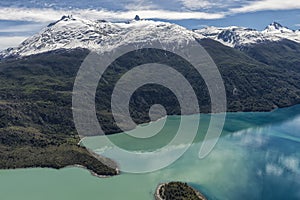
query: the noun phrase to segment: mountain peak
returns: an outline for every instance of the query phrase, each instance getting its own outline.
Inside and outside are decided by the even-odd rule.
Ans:
[[[134,20],[139,21],[140,19],[139,15],[136,15],[134,19]]]
[[[275,22],[271,23],[268,27],[273,27],[278,30],[282,28],[284,28],[281,24],[277,22]]]
[[[75,17],[74,19],[72,15],[63,15],[60,20],[58,20],[55,22],[50,23],[47,27],[49,27],[53,26],[58,23],[62,21],[76,20]]]
[[[289,32],[293,32],[293,30],[291,30],[288,28],[283,26],[279,23],[278,22],[274,22],[272,23],[265,28],[264,32],[282,32],[280,33]]]

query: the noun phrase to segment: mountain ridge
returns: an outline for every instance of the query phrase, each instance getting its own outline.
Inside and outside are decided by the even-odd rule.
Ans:
[[[172,42],[176,41],[178,43],[194,39],[197,35],[197,34],[181,26],[165,22],[146,20],[141,20],[137,18],[128,22],[117,22],[113,23],[102,20],[93,21],[79,18],[75,18],[72,16],[63,16],[61,19],[50,24],[38,33],[30,37],[23,42],[16,48],[10,48],[1,52],[0,56],[4,58],[14,56],[26,56],[34,54],[42,53],[59,49],[66,49],[85,48],[91,50],[110,50],[117,46],[135,41],[136,42],[150,41],[154,39],[163,40],[166,42]]]
[[[300,43],[300,30],[292,30],[287,28],[276,22],[274,22],[269,25],[263,30],[259,31],[255,29],[248,28],[235,26],[225,27],[207,27],[202,29],[194,30],[195,32],[200,34],[207,38],[215,40],[222,43],[224,45],[235,48],[242,48],[246,46],[254,45],[269,42],[277,42],[281,41],[285,39]]]
[[[287,28],[276,22],[271,23],[262,32],[254,29],[235,26],[225,27],[209,27],[193,30],[189,30],[181,26],[172,23],[148,20],[143,20],[138,17],[128,22],[109,22],[102,20],[97,20],[93,21],[70,16],[64,16],[59,20],[50,24],[38,33],[28,38],[17,47],[13,48],[9,48],[0,52],[0,58],[15,57],[19,57],[42,53],[59,49],[66,49],[85,48],[91,50],[106,50],[115,48],[116,46],[135,41],[147,41],[154,38],[168,42],[186,42],[190,40],[207,38],[212,39],[232,48],[241,48],[253,45],[269,42],[279,42],[286,39],[300,44],[300,30],[292,30]]]

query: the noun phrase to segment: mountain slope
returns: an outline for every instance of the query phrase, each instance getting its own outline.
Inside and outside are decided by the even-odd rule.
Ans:
[[[13,126],[35,127],[41,129],[46,134],[76,134],[73,126],[71,106],[71,95],[74,79],[81,63],[89,51],[80,48],[66,51],[54,51],[30,56],[19,59],[7,59],[0,62],[1,98],[3,107],[1,117],[1,128]],[[227,47],[215,41],[203,38],[200,42],[212,57],[217,65],[224,80],[228,103],[228,111],[267,111],[277,107],[283,107],[300,103],[299,94],[300,87],[299,80],[299,74],[288,68],[284,69],[262,63],[235,49]],[[120,131],[115,126],[110,112],[110,99],[114,84],[122,74],[126,73],[132,66],[148,62],[158,61],[171,65],[186,77],[194,88],[198,96],[202,112],[209,112],[210,108],[209,96],[205,84],[201,78],[195,74],[193,69],[170,55],[148,52],[141,57],[140,53],[134,54],[128,59],[121,59],[114,63],[104,75],[105,83],[100,81],[96,97],[97,108],[99,119],[107,133],[114,133]],[[139,90],[132,98],[132,115],[136,122],[141,123],[149,121],[148,110],[153,103],[160,103],[164,105],[169,114],[181,114],[175,97],[170,92],[158,87],[147,86]],[[7,113],[7,109],[13,110]]]
[[[264,44],[260,44],[249,46],[244,47],[244,48],[240,50],[242,51],[251,57],[265,64],[275,66],[283,70],[291,70],[295,72],[295,73],[299,73],[300,71],[300,43],[297,43],[290,40],[282,40],[278,42],[268,42]]]
[[[229,111],[257,111],[270,110],[276,107],[283,107],[299,103],[300,98],[299,94],[300,86],[300,74],[296,73],[291,69],[285,68],[278,68],[274,66],[265,64],[254,59],[240,51],[226,46],[224,46],[217,42],[212,40],[204,39],[201,43],[203,47],[207,50],[212,57],[219,68],[225,83],[226,88]]]
[[[94,157],[83,147],[77,145],[79,138],[74,132],[73,123],[71,116],[71,92],[73,80],[80,63],[88,51],[81,50],[76,53],[74,52],[64,53],[60,52],[37,56],[29,58],[17,60],[13,59],[0,62],[0,81],[1,85],[0,106],[0,168],[5,169],[31,167],[41,167],[62,168],[73,165],[80,165],[87,168],[93,173],[99,175],[115,175],[119,172],[115,169],[103,164],[104,162],[114,163],[108,159],[99,157],[99,160]]]

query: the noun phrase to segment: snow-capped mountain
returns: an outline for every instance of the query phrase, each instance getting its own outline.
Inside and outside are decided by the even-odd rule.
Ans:
[[[279,41],[283,39],[288,39],[300,43],[300,31],[291,30],[275,22],[266,27],[264,31],[258,31],[254,29],[233,26],[224,28],[210,27],[192,31],[178,25],[165,22],[161,22],[148,20],[141,20],[137,15],[133,21],[125,23],[117,23],[107,22],[102,20],[94,21],[67,16],[63,16],[60,20],[50,24],[38,33],[29,38],[23,42],[17,47],[8,49],[0,52],[0,57],[4,58],[12,56],[26,56],[50,51],[60,49],[86,48],[92,50],[109,50],[123,44],[134,42],[140,42],[156,40],[167,42],[185,43],[196,38],[200,39],[205,38],[209,38],[220,42],[230,47],[239,48],[249,45],[272,41]]]
[[[274,22],[266,27],[263,31],[258,31],[254,29],[233,26],[231,27],[218,28],[216,27],[208,27],[194,31],[199,34],[203,35],[205,37],[218,41],[227,46],[238,48],[249,45],[266,42],[270,42],[279,41],[283,39],[287,39],[300,43],[300,30],[294,31],[282,26],[278,23]]]
[[[172,42],[176,41],[177,43],[186,42],[189,40],[194,40],[195,35],[197,34],[181,26],[169,23],[146,20],[140,20],[138,16],[132,21],[125,23],[112,23],[101,20],[97,21],[93,21],[77,18],[70,16],[64,16],[56,22],[50,24],[40,32],[29,38],[23,42],[17,47],[8,49],[0,53],[0,56],[4,57],[11,56],[26,56],[50,51],[58,49],[86,48],[91,50],[96,49],[112,49],[117,46],[134,41],[136,42],[143,41],[150,41],[154,39],[166,42]]]

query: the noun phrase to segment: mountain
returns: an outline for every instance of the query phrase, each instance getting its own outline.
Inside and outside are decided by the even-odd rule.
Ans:
[[[59,20],[50,24],[40,32],[34,35],[26,40],[16,48],[11,48],[0,53],[0,57],[8,57],[25,56],[61,49],[66,49],[85,48],[90,50],[97,49],[113,49],[116,45],[120,45],[134,41],[143,41],[155,38],[168,42],[178,41],[178,43],[188,40],[193,40],[196,34],[178,25],[164,22],[160,22],[145,20],[140,20],[138,16],[132,21],[125,23],[112,23],[101,20],[97,21],[93,21],[84,19],[76,18],[72,16],[64,16]]]
[[[277,24],[270,25],[264,32],[235,27],[231,27],[236,37],[227,37],[231,44],[236,44],[236,40],[246,45],[241,48],[231,48],[228,42],[220,42],[217,35],[205,36],[197,31],[191,31],[174,24],[142,20],[134,20],[127,23],[114,23],[102,21],[92,21],[66,16],[56,22],[50,24],[39,33],[29,38],[17,47],[6,50],[1,53],[0,68],[0,168],[39,167],[47,167],[60,168],[75,164],[79,164],[87,167],[98,174],[109,175],[118,174],[117,170],[98,163],[83,147],[77,145],[79,140],[73,121],[72,110],[72,91],[76,75],[81,64],[92,49],[97,48],[108,50],[133,40],[142,41],[158,38],[167,42],[187,42],[191,40],[198,41],[210,55],[216,64],[223,78],[226,91],[228,111],[269,111],[275,108],[300,104],[300,81],[299,64],[300,44],[294,40],[285,39],[282,35],[296,33],[296,31],[290,32]],[[210,112],[210,99],[205,82],[189,64],[183,60],[168,52],[146,49],[138,51],[131,52],[128,57],[121,57],[111,64],[99,82],[95,101],[98,120],[106,134],[121,132],[114,120],[111,110],[111,97],[115,84],[121,76],[134,67],[147,63],[159,63],[171,66],[184,76],[192,86],[198,98],[201,112],[206,113]],[[170,115],[181,114],[179,104],[173,93],[166,88],[158,85],[147,85],[138,89],[132,96],[130,103],[130,114],[136,123],[150,122],[149,109],[154,104],[162,104]],[[246,41],[253,41],[255,34],[261,35],[261,42],[250,45]],[[268,33],[275,40],[263,40]],[[209,37],[217,37],[216,41]],[[245,39],[245,35],[251,35]]]
[[[242,48],[248,46],[269,42],[276,42],[281,41],[285,39],[300,43],[300,30],[291,30],[283,26],[278,23],[274,22],[266,27],[263,31],[258,31],[254,29],[234,26],[221,28],[213,27],[208,27],[193,31],[201,35],[204,37],[212,39],[218,41],[227,46],[238,48]]]
[[[297,41],[297,37],[292,38],[291,35],[297,35],[298,31],[291,30],[275,22],[266,27],[264,31],[257,31],[253,29],[237,27],[217,28],[211,27],[192,31],[175,24],[147,20],[143,20],[136,16],[134,20],[124,23],[114,23],[101,20],[93,21],[68,16],[64,16],[59,20],[50,24],[41,31],[26,40],[16,48],[11,48],[1,52],[2,59],[0,63],[0,70],[3,74],[3,86],[12,83],[23,80],[17,88],[9,86],[9,89],[3,91],[3,99],[19,96],[18,99],[30,99],[34,101],[45,99],[59,101],[59,105],[64,105],[68,102],[65,97],[56,94],[56,90],[60,90],[64,94],[69,93],[72,88],[74,77],[82,60],[91,50],[100,49],[104,51],[113,49],[117,46],[135,41],[147,41],[155,39],[166,42],[184,43],[196,40],[200,42],[212,57],[219,68],[224,80],[227,94],[229,111],[264,111],[279,107],[289,106],[299,102],[298,88],[300,84],[298,78],[300,45]],[[202,112],[209,112],[210,108],[207,89],[202,79],[196,78],[196,72],[181,61],[170,54],[168,59],[164,54],[160,55],[149,50],[140,54],[132,53],[132,59],[126,60],[122,59],[113,65],[114,70],[110,74],[116,73],[120,75],[138,64],[158,62],[172,65],[185,76],[190,79],[198,95],[202,96],[199,101]],[[107,111],[110,105],[110,97],[114,85],[117,81],[118,75],[103,75],[107,82],[102,84],[105,92],[98,94],[102,99],[98,106],[99,110]],[[150,121],[147,113],[149,104],[157,101],[152,97],[150,102],[136,95],[132,112],[138,123]],[[180,114],[178,107],[169,102],[176,101],[170,93],[160,88],[152,91],[152,93],[157,93],[160,98],[169,94],[168,98],[164,102],[170,114]],[[112,133],[120,131],[111,123],[106,123],[107,132]],[[112,117],[108,114],[99,118],[108,122],[113,121]],[[38,76],[47,77],[50,73],[53,77],[49,78],[54,83],[50,83]],[[73,57],[67,58],[64,54],[69,52],[75,54],[80,60]],[[277,79],[283,81],[278,85],[272,81]],[[281,93],[288,88],[293,88],[286,93]],[[19,88],[31,88],[25,92]],[[67,122],[65,126],[69,126],[71,122]],[[144,96],[146,92],[140,91]],[[66,68],[57,67],[61,65]],[[50,62],[50,58],[55,60]]]
[[[251,46],[264,43],[277,42],[289,40],[300,44],[300,30],[291,30],[283,26],[276,22],[271,23],[262,31],[258,31],[254,29],[234,26],[221,28],[217,27],[207,27],[202,29],[190,31],[178,25],[165,22],[161,22],[148,20],[141,20],[138,15],[133,20],[126,23],[113,23],[102,20],[94,21],[84,19],[76,18],[72,16],[64,16],[59,20],[50,24],[38,33],[29,38],[17,47],[8,49],[0,52],[0,58],[26,56],[55,50],[62,49],[68,49],[83,48],[91,50],[98,49],[113,49],[116,45],[120,45],[134,41],[144,41],[153,38],[158,38],[166,42],[170,42],[177,41],[178,43],[198,38],[200,39],[207,38],[215,40],[227,46],[242,49]]]

